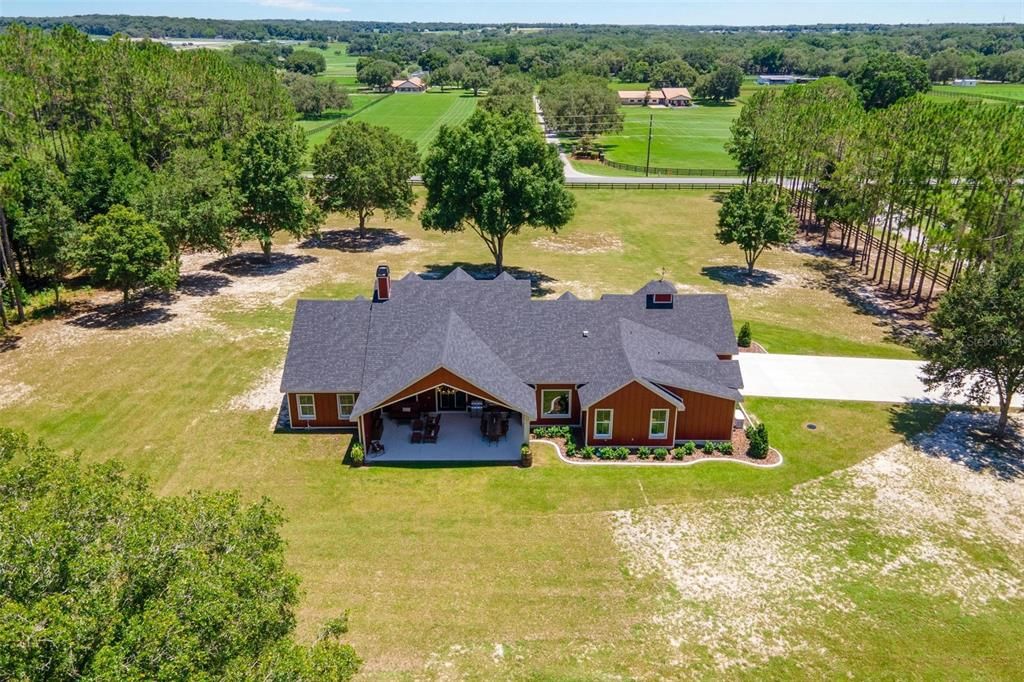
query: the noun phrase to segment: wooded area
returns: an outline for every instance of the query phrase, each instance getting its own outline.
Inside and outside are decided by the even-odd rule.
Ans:
[[[749,99],[734,127],[730,152],[751,181],[771,181],[790,195],[795,211],[803,222],[824,225],[823,244],[838,229],[838,245],[849,250],[851,262],[886,289],[919,301],[931,299],[940,288],[954,281],[961,272],[991,260],[996,254],[1022,248],[1024,207],[1024,109],[1011,105],[938,102],[919,96],[900,101],[889,108],[865,112],[853,88],[839,79],[824,79],[811,84],[759,92]]]

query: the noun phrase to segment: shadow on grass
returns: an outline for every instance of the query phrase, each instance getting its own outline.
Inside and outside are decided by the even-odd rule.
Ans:
[[[116,330],[159,325],[174,319],[175,315],[166,305],[173,299],[170,294],[160,294],[129,302],[128,306],[119,302],[96,306],[90,311],[69,320],[67,324],[88,329],[112,329]]]
[[[741,266],[706,266],[701,268],[701,274],[718,283],[734,286],[761,288],[772,286],[778,283],[780,278],[773,273],[761,270],[755,270],[753,274],[748,274],[746,268]]]
[[[487,280],[495,278],[498,274],[496,267],[493,263],[477,263],[456,262],[445,264],[430,264],[425,266],[425,270],[420,275],[426,279],[441,279],[457,267],[461,268],[476,279]],[[504,271],[516,279],[529,279],[531,286],[531,295],[535,297],[544,296],[555,292],[550,285],[557,280],[536,270],[528,270],[512,266],[505,266]]]
[[[400,245],[409,240],[407,236],[389,228],[368,228],[361,232],[357,229],[327,230],[311,237],[299,244],[299,248],[322,248],[354,253],[375,251],[381,248]]]
[[[315,256],[278,253],[271,254],[271,262],[267,262],[261,253],[249,252],[243,252],[221,258],[206,264],[202,270],[224,273],[236,277],[260,277],[280,274],[305,264],[316,262],[318,260]]]
[[[423,470],[432,469],[461,469],[508,466],[517,467],[521,464],[519,460],[505,461],[453,461],[449,462],[437,461],[380,462],[367,459],[366,465],[377,468],[382,467],[401,469]]]
[[[941,405],[927,402],[918,402],[894,407],[890,412],[890,423],[895,431],[904,435],[908,441],[927,456],[946,459],[979,473],[988,473],[1002,480],[1024,479],[1024,434],[1018,420],[1011,419],[1006,435],[1000,439],[993,435],[999,416],[993,412],[960,406]]]
[[[843,301],[858,314],[876,317],[876,325],[885,329],[887,339],[897,344],[908,345],[920,335],[931,333],[924,309],[905,297],[895,294],[864,280],[845,263],[823,256],[806,263],[807,267],[821,275],[821,283],[817,285]]]
[[[216,295],[222,289],[231,283],[230,278],[222,274],[217,274],[200,271],[180,276],[176,290],[180,295],[203,297]]]
[[[6,332],[0,331],[0,353],[12,351],[18,348],[23,337],[16,333],[10,331]]]

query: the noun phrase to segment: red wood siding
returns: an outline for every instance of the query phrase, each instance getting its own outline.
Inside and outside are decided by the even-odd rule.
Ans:
[[[729,440],[731,436],[736,403],[731,400],[685,390],[672,388],[672,392],[679,396],[684,402],[685,410],[679,413],[679,417],[675,432],[677,440]]]
[[[471,384],[444,368],[440,368],[418,381],[383,402],[390,403],[412,396],[442,384],[473,394],[491,402],[501,403],[501,401]]]
[[[570,384],[545,384],[536,386],[536,409],[538,418],[530,423],[537,425],[576,425],[580,423],[580,419],[581,411],[578,396],[574,385]],[[569,389],[571,397],[570,414],[568,418],[546,418],[542,417],[543,407],[541,402],[542,392],[544,389]]]
[[[297,402],[296,393],[289,393],[288,397],[292,428],[357,428],[356,420],[340,419],[338,416],[337,393],[313,393],[316,415],[316,420],[303,420],[299,418],[299,411]]]
[[[660,446],[671,447],[673,440],[671,436],[676,430],[676,406],[663,397],[637,382],[632,382],[587,408],[587,440],[590,445],[600,447],[604,445],[651,446]],[[651,409],[669,409],[668,438],[654,439],[649,437]],[[594,432],[595,412],[602,409],[613,409],[612,439],[596,439]]]

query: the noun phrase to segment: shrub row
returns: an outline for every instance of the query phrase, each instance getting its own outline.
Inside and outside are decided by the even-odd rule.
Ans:
[[[571,456],[577,456],[586,460],[596,459],[608,461],[623,461],[629,458],[630,448],[624,446],[595,448],[594,446],[576,447],[570,435],[566,442],[566,455]],[[664,461],[670,457],[675,460],[682,460],[688,455],[693,455],[697,450],[697,446],[692,440],[680,446],[671,450],[661,447],[653,449],[646,446],[641,446],[636,449],[636,457],[640,460],[645,461],[651,459],[658,461]],[[727,441],[723,442],[706,441],[702,449],[705,454],[712,454],[731,455],[734,451],[733,444]]]

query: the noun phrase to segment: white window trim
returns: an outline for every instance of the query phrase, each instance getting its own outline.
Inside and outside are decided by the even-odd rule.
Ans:
[[[670,411],[666,408],[655,408],[650,410],[649,431],[649,439],[667,440],[669,437],[669,433]],[[661,412],[665,414],[664,425],[664,434],[656,434],[653,429],[655,422],[654,416],[656,412]]]
[[[299,421],[309,421],[316,420],[316,412],[315,395],[310,393],[304,393],[302,394],[296,394],[296,404],[299,414]],[[304,407],[301,401],[303,397],[309,397],[312,402],[308,407],[312,410],[312,416],[307,416],[304,412]]]
[[[336,394],[337,408],[337,412],[339,420],[344,420],[351,421],[351,414],[355,403],[356,397],[354,393],[341,393]],[[347,396],[351,397],[352,402],[344,407],[348,407],[348,414],[343,414],[342,396]]]
[[[545,419],[571,419],[572,415],[572,389],[541,389],[541,417]],[[556,414],[544,412],[546,403],[544,395],[551,392],[565,393],[567,398],[567,414]]]
[[[594,410],[594,426],[593,431],[595,440],[610,440],[613,436],[613,432],[614,410],[610,408],[600,408]],[[600,412],[608,412],[608,434],[599,434],[597,430],[598,423],[606,420],[597,419]]]

